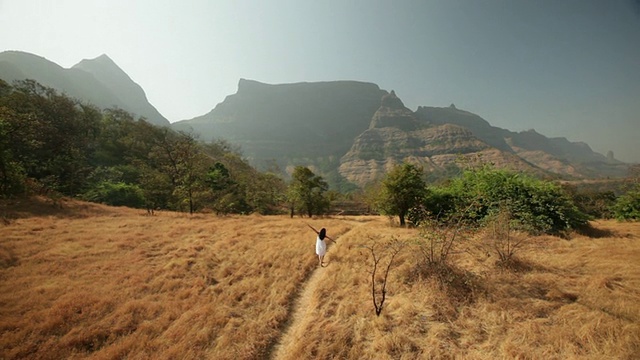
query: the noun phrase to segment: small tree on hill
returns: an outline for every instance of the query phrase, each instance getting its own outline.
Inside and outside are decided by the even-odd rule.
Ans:
[[[426,184],[422,178],[423,172],[423,168],[407,163],[397,166],[390,172],[386,176],[382,182],[382,187],[378,204],[378,208],[383,214],[390,215],[398,215],[401,227],[405,225],[405,218],[408,214],[410,209],[420,204],[424,199],[427,193]]]
[[[329,207],[329,201],[324,194],[328,189],[328,185],[321,176],[315,175],[308,167],[296,166],[292,175],[292,180],[289,186],[288,193],[288,198],[292,208],[292,217],[294,208],[304,212],[310,217],[316,214],[324,213]]]

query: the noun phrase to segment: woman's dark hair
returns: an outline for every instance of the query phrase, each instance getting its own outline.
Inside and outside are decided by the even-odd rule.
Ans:
[[[319,233],[319,236],[320,240],[324,240],[324,239],[326,236],[326,229],[324,228],[322,228]]]

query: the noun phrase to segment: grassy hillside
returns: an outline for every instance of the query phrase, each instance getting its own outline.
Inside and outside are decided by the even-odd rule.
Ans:
[[[163,212],[151,217],[138,210],[64,201],[57,203],[3,203],[0,207],[0,309],[0,359],[30,358],[35,359],[155,359],[368,358],[372,359],[455,358],[487,359],[504,358],[564,359],[569,358],[638,358],[640,354],[640,223],[595,222],[592,237],[577,235],[568,240],[547,236],[528,239],[516,270],[500,270],[479,244],[480,237],[469,239],[453,259],[466,281],[446,288],[417,272],[421,257],[417,248],[418,230],[394,228],[384,217],[338,217],[312,220],[286,217],[187,215]],[[391,239],[407,241],[392,265],[387,285],[387,298],[380,317],[375,316],[371,293],[372,246],[379,257]],[[330,245],[325,267],[318,267],[314,251],[314,236],[305,223],[324,228],[339,243]],[[386,267],[388,256],[379,263]]]

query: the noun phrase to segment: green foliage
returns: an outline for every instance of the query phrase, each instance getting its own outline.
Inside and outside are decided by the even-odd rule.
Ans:
[[[580,190],[572,186],[564,186],[563,188],[568,195],[569,195],[576,206],[580,211],[594,218],[607,219],[613,218],[614,216],[612,208],[616,201],[616,194],[612,191],[600,191],[588,189],[586,190]]]
[[[263,215],[269,215],[282,213],[282,208],[280,204],[284,203],[285,198],[286,186],[283,180],[278,176],[272,173],[256,173],[254,177],[253,176],[252,186],[247,187],[246,194],[246,199],[254,210]]]
[[[231,180],[229,171],[221,162],[216,162],[209,170],[206,175],[205,181],[210,188],[214,191],[221,191],[227,189],[235,183]]]
[[[323,214],[329,209],[330,203],[329,199],[325,196],[325,192],[328,190],[328,186],[322,177],[315,174],[306,167],[296,166],[293,172],[291,182],[288,188],[287,197],[293,209],[306,214],[311,217],[315,214]]]
[[[619,197],[613,206],[613,211],[616,218],[620,220],[632,220],[636,221],[640,220],[640,185],[637,185],[636,188]]]
[[[404,163],[401,165],[397,166],[389,172],[383,180],[379,197],[377,203],[377,208],[382,214],[394,216],[399,216],[400,225],[405,226],[405,218],[412,208],[422,203],[428,193],[425,182],[422,178],[423,174],[423,169],[412,164]]]
[[[145,206],[145,200],[143,192],[138,185],[128,184],[121,182],[115,183],[107,181],[99,182],[96,187],[86,192],[82,197],[84,200],[101,203],[114,206],[126,206],[136,208],[141,208]]]
[[[0,107],[0,197],[7,197],[24,191],[25,171],[21,163],[16,161],[14,151],[12,151],[9,134],[13,131],[9,117],[15,115],[11,110],[5,107]]]
[[[205,182],[211,191],[213,198],[211,202],[212,209],[219,214],[226,214],[236,212],[241,212],[248,211],[249,207],[239,194],[239,188],[237,182],[231,179],[231,175],[228,169],[221,162],[217,162],[211,166],[205,176]]]
[[[74,195],[80,192],[85,178],[90,170],[87,160],[94,144],[101,113],[93,107],[80,104],[76,101],[27,79],[9,88],[4,82],[0,98],[0,114],[3,137],[0,156],[4,166],[4,180],[25,178],[33,179],[42,184],[47,185],[48,189],[67,195]]]
[[[479,224],[500,211],[507,211],[518,225],[516,229],[536,233],[559,233],[586,225],[588,217],[578,210],[567,194],[558,186],[550,182],[537,179],[527,175],[515,173],[507,170],[499,170],[488,167],[465,171],[461,177],[455,179],[443,189],[435,193],[447,198],[449,203],[454,205],[450,208],[442,207],[441,202],[433,199],[427,203],[431,214],[437,214],[445,218],[458,214],[462,214],[466,221]]]
[[[249,213],[256,210],[265,213],[279,212],[285,189],[284,182],[277,177],[259,173],[242,158],[234,147],[223,141],[204,144],[192,135],[153,125],[120,109],[102,110],[80,103],[32,81],[17,82],[13,87],[0,80],[0,196],[4,197],[22,193],[30,189],[40,192],[76,196],[80,194],[82,198],[114,205],[143,206],[150,210],[159,208],[192,212],[205,208],[219,209],[223,212]],[[208,173],[215,164],[222,173]]]

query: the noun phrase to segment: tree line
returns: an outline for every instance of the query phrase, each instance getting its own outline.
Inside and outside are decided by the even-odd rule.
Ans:
[[[252,167],[241,155],[239,150],[223,140],[204,142],[192,134],[154,125],[121,109],[102,110],[66,96],[31,80],[19,81],[12,85],[0,80],[0,196],[4,198],[24,194],[55,194],[118,206],[127,206],[149,210],[164,209],[188,212],[209,211],[221,214],[258,212],[262,214],[283,213],[289,211],[310,216],[325,212],[329,205],[326,194],[328,189],[325,181],[305,167],[296,167],[288,184],[276,170],[261,172]]]

